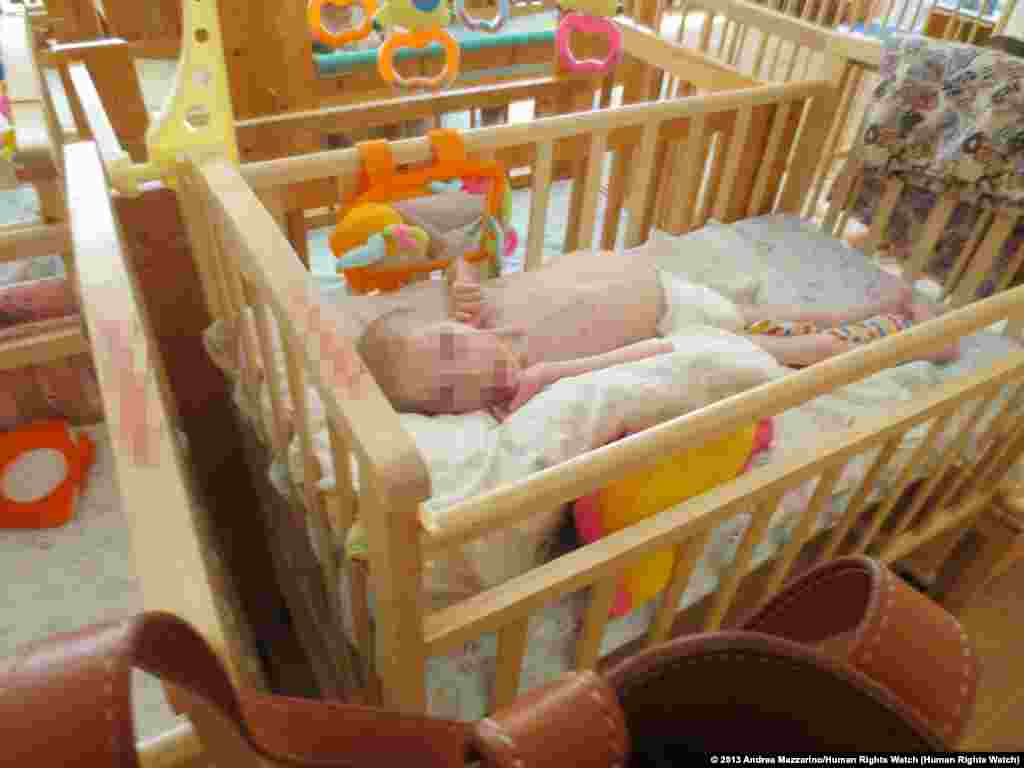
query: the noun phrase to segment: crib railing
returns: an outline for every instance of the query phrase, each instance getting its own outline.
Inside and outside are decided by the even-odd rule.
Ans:
[[[859,136],[869,103],[870,94],[877,83],[877,69],[882,55],[879,40],[829,29],[813,12],[823,12],[829,3],[802,3],[800,13],[789,4],[777,9],[771,4],[759,4],[742,0],[697,0],[691,3],[685,1],[660,22],[663,34],[675,35],[677,42],[725,62],[743,74],[758,80],[789,82],[811,78],[825,79],[834,83],[838,92],[829,133],[804,212],[815,217],[823,215],[819,207],[836,175]]]
[[[327,590],[336,590],[338,562],[331,534],[343,533],[357,513],[367,526],[378,631],[377,651],[362,647],[367,659],[375,658],[386,695],[398,706],[423,709],[423,665],[428,646],[420,589],[422,558],[417,509],[430,492],[425,470],[412,442],[399,427],[396,414],[366,374],[348,339],[338,335],[331,308],[319,306],[315,289],[271,213],[258,202],[267,192],[318,179],[330,179],[344,190],[358,176],[358,153],[346,150],[245,165],[241,174],[225,163],[208,163],[182,182],[182,200],[209,302],[216,317],[233,319],[244,360],[262,360],[265,371],[282,364],[288,369],[286,392],[268,377],[272,415],[260,428],[280,457],[297,435],[306,474],[297,491],[305,499]],[[797,208],[808,179],[793,173],[781,190],[771,163],[758,163],[768,143],[775,143],[779,167],[794,145],[813,152],[823,138],[820,131],[789,132],[808,109],[821,125],[829,91],[824,83],[799,83],[619,109],[542,119],[525,126],[509,125],[463,134],[469,152],[486,155],[516,148],[534,176],[527,244],[527,268],[539,267],[552,169],[560,145],[580,145],[587,158],[585,173],[572,181],[578,202],[570,222],[570,236],[583,248],[592,244],[596,227],[602,163],[605,152],[628,153],[632,159],[621,206],[605,212],[624,227],[626,244],[645,240],[666,177],[672,180],[665,190],[684,183],[687,193],[683,228],[696,225],[712,211],[727,221],[755,212]],[[315,388],[325,409],[335,467],[347,467],[353,454],[359,467],[358,494],[345,471],[338,472],[335,490],[320,492],[321,470],[314,453],[309,407],[288,393],[303,392],[307,383]],[[701,192],[692,188],[693,168],[704,167],[713,134],[721,141],[716,181]],[[393,143],[396,163],[421,163],[429,158],[429,143],[418,139]],[[260,384],[254,368],[246,366],[242,384],[253,399]],[[275,325],[281,335],[281,346],[274,345]],[[251,318],[241,311],[246,305],[255,308]]]

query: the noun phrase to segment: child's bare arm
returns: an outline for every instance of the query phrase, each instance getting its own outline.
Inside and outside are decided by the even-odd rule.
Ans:
[[[674,347],[670,341],[656,338],[643,341],[602,354],[588,357],[543,364],[551,384],[563,378],[571,377],[625,363],[644,359],[673,351]]]
[[[671,342],[663,339],[649,339],[606,353],[589,357],[555,362],[541,362],[527,368],[520,376],[515,396],[508,404],[495,408],[495,415],[502,420],[521,407],[539,392],[563,378],[567,378],[625,363],[636,361],[672,352],[674,348]]]

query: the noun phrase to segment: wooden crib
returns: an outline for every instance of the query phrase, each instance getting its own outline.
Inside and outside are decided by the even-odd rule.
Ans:
[[[892,562],[981,518],[1024,446],[1024,354],[1014,353],[990,368],[946,383],[920,398],[888,408],[850,430],[822,435],[819,442],[647,520],[442,610],[428,612],[420,589],[424,563],[489,531],[514,524],[541,504],[561,505],[654,463],[660,456],[774,415],[1005,319],[1015,333],[1024,314],[1024,294],[1013,290],[677,419],[458,505],[458,524],[427,534],[420,525],[420,507],[431,491],[423,459],[389,403],[362,367],[351,339],[339,333],[341,310],[322,303],[288,234],[283,212],[350,188],[360,171],[357,151],[339,150],[236,165],[231,157],[236,130],[274,130],[274,125],[212,120],[196,129],[195,154],[136,168],[106,166],[118,189],[132,192],[130,181],[162,176],[176,185],[210,317],[246,329],[238,336],[249,359],[277,360],[268,328],[280,328],[290,392],[315,388],[326,411],[334,467],[358,463],[358,486],[342,471],[335,488],[322,490],[305,398],[290,402],[272,390],[273,418],[246,424],[256,483],[263,479],[271,519],[269,537],[295,622],[325,694],[342,694],[353,676],[338,610],[344,600],[356,615],[355,644],[369,698],[403,710],[425,710],[425,660],[489,632],[499,637],[491,707],[509,702],[517,690],[530,614],[566,594],[587,591],[589,605],[577,648],[576,667],[595,667],[619,573],[649,553],[670,547],[679,555],[645,642],[659,642],[675,631],[724,626],[737,611],[778,587],[793,569],[849,551],[869,551]],[[828,80],[761,85],[623,20],[631,87],[620,106],[464,133],[468,150],[530,171],[531,196],[526,269],[540,268],[551,181],[559,162],[568,158],[573,188],[565,250],[586,249],[621,233],[627,246],[643,244],[654,224],[676,234],[698,228],[711,217],[726,222],[775,211],[799,213],[813,190],[814,166],[794,160],[823,154],[839,92]],[[757,510],[716,590],[678,617],[675,608],[714,528],[748,506]],[[756,572],[750,574],[753,555],[784,492],[817,477],[818,482],[786,547]],[[837,525],[814,536],[813,523],[847,463],[880,450]],[[270,490],[265,471],[269,458],[284,459],[293,436],[283,415],[290,407],[306,473],[292,488],[301,504],[291,505]],[[409,98],[401,106],[410,115],[516,98],[522,85],[504,85],[449,93],[439,99]],[[332,542],[359,520],[366,528],[369,569],[355,569],[351,594],[337,594],[341,555]],[[921,483],[912,471],[960,407],[972,404],[963,436],[942,449],[935,473]],[[395,102],[280,118],[317,126],[344,119],[370,122],[400,105]],[[673,77],[709,93],[690,98],[645,102],[658,78]],[[391,145],[398,163],[423,163],[431,152],[425,139],[410,139]],[[928,434],[906,464],[892,465],[904,434],[923,427]],[[115,140],[99,119],[91,126],[106,159],[120,159]],[[611,153],[613,170],[602,216],[599,204],[604,158]],[[125,283],[116,301],[137,306],[142,298]],[[991,428],[979,429],[984,408],[1001,409]],[[961,454],[969,436],[978,438],[983,450],[972,457]],[[846,60],[837,46],[829,71],[845,71]],[[242,393],[252,396],[260,382],[243,375]],[[1014,392],[1007,402],[994,402],[1007,386]],[[565,87],[563,82],[533,84],[532,89]],[[895,471],[895,483],[879,482],[885,471]],[[254,327],[241,309],[256,307]],[[960,605],[971,595],[953,590]]]
[[[40,215],[38,222],[0,226],[0,262],[10,262],[57,255],[62,257],[67,278],[73,280],[74,268],[69,241],[62,185],[63,170],[60,155],[63,138],[49,102],[49,94],[35,61],[32,26],[26,8],[5,9],[2,19],[2,41],[7,91],[16,141],[14,153],[8,162],[14,167],[17,182],[34,187],[38,198]],[[73,359],[79,363],[89,351],[77,313],[73,312],[48,319],[32,319],[4,329],[0,349],[0,370],[8,371]]]

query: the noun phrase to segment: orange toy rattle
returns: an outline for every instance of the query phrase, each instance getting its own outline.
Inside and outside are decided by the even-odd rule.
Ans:
[[[446,0],[386,0],[375,17],[379,23],[390,29],[396,28],[406,30],[402,32],[393,32],[385,41],[378,52],[378,71],[383,79],[400,87],[412,89],[437,89],[451,85],[458,76],[460,64],[460,50],[458,44],[444,28],[451,22],[451,13]],[[394,63],[395,54],[401,49],[425,49],[434,43],[438,44],[444,52],[444,64],[440,73],[433,77],[404,77],[397,72]]]
[[[375,0],[310,0],[307,6],[307,18],[312,34],[317,41],[331,48],[339,48],[347,44],[366,38],[372,30],[376,7]],[[352,7],[357,6],[362,9],[363,21],[359,26],[355,27],[338,24],[331,30],[325,25],[324,10],[328,7],[336,9],[339,13]]]

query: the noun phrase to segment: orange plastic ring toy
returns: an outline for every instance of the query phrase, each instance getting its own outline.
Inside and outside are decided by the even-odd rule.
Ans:
[[[406,88],[437,89],[451,84],[458,77],[460,62],[460,49],[453,37],[440,27],[433,27],[425,30],[391,35],[380,48],[378,56],[378,70],[384,80]],[[396,51],[402,48],[423,49],[435,42],[443,47],[445,54],[444,66],[440,74],[432,78],[405,78],[398,74],[394,67],[393,57]]]
[[[307,7],[307,19],[313,36],[321,43],[332,48],[339,48],[352,42],[366,38],[373,29],[373,18],[376,13],[376,0],[309,0]],[[339,7],[346,7],[352,5],[359,5],[364,11],[364,20],[362,25],[354,29],[347,29],[336,34],[329,32],[322,24],[322,10],[325,5],[331,5]]]

